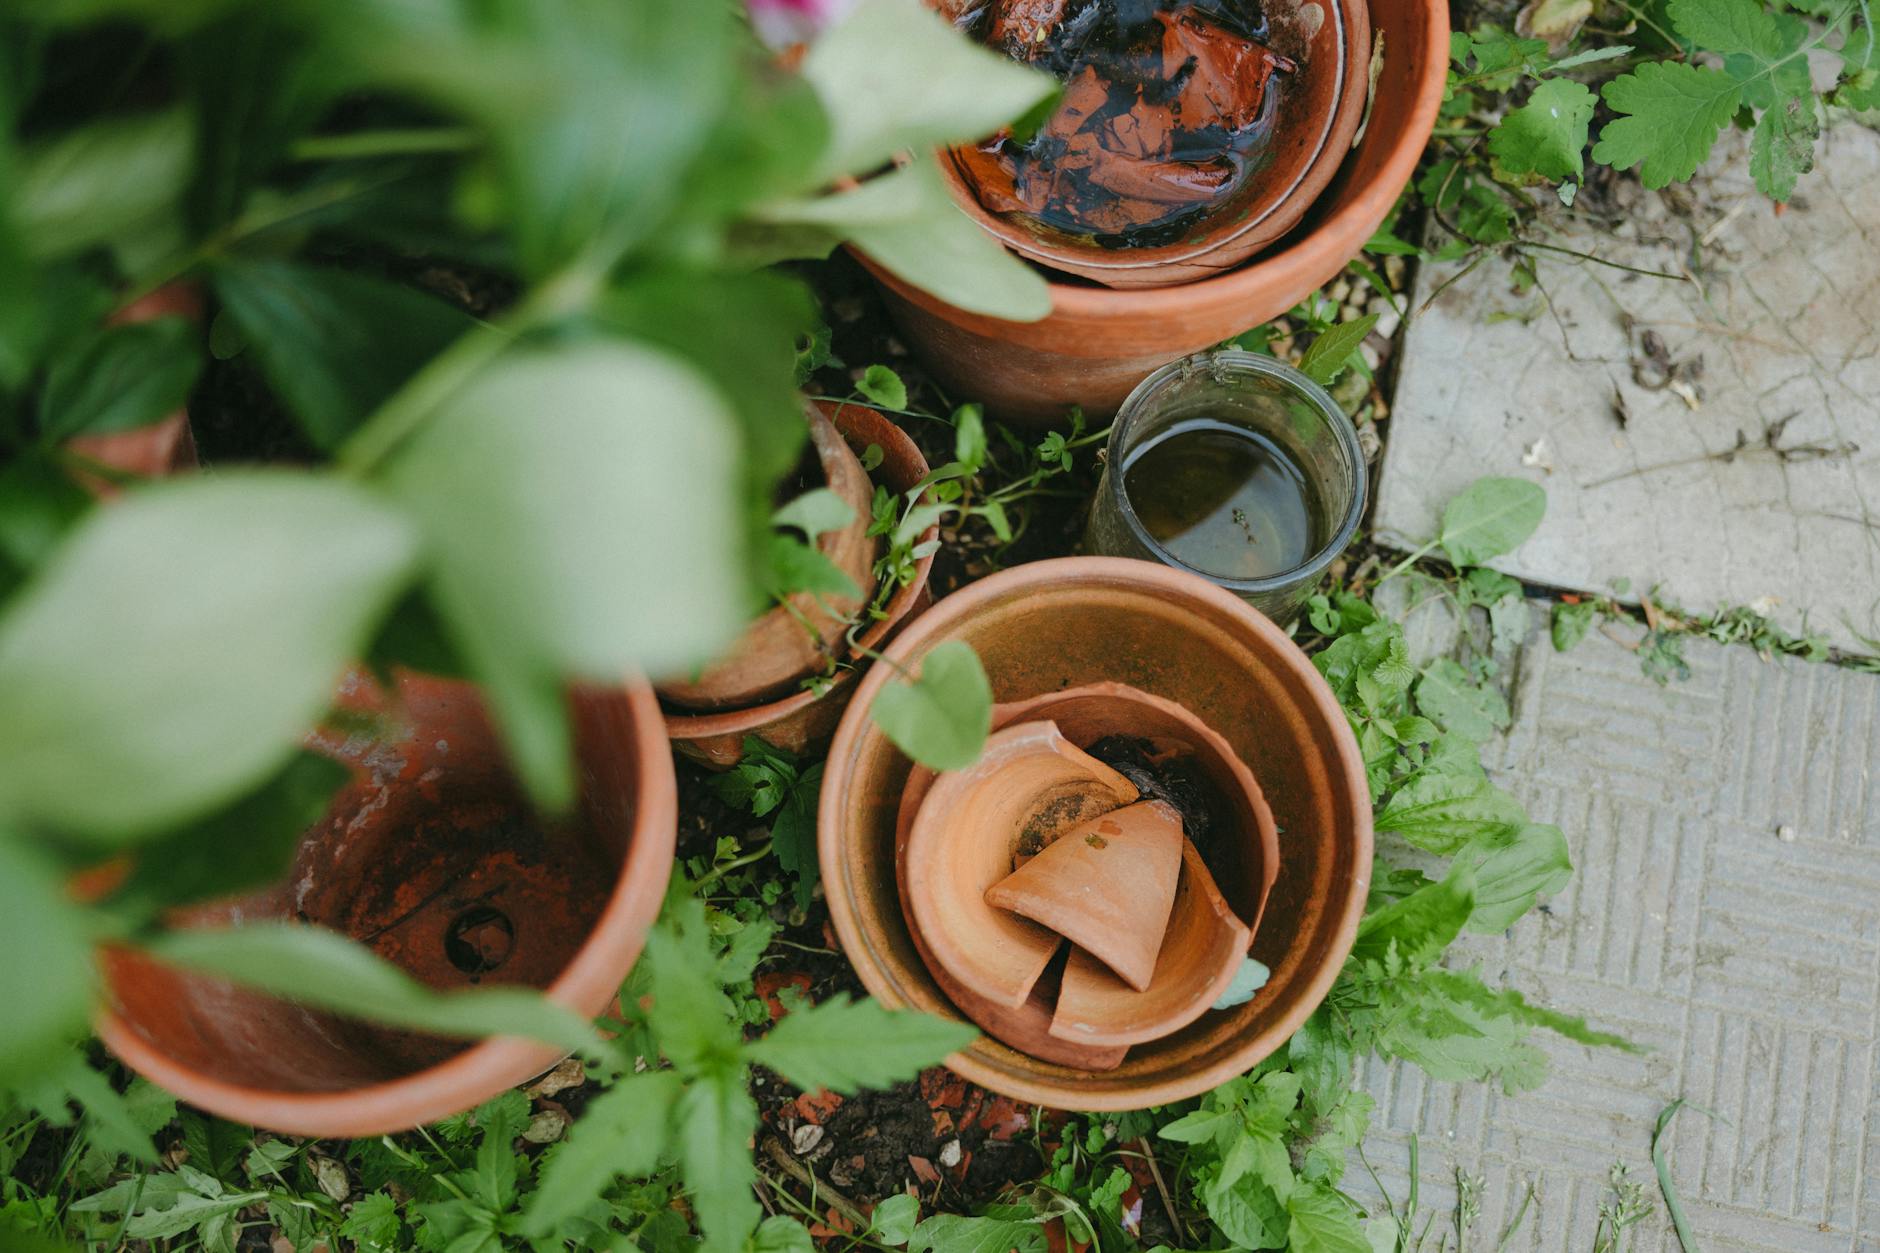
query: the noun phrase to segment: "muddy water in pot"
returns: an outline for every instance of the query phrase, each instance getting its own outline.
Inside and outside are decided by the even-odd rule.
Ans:
[[[1022,140],[1003,133],[982,145],[954,150],[979,200],[991,212],[1019,215],[1057,231],[1108,247],[1150,247],[1176,242],[1218,208],[1227,207],[1263,165],[1279,93],[1294,64],[1264,47],[1267,20],[1253,0],[995,0],[969,9],[959,23],[981,41],[1061,79],[1065,95],[1034,135]]]

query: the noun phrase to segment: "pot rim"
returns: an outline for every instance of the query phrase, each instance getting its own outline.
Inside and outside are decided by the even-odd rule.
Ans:
[[[774,700],[740,708],[711,711],[685,711],[661,707],[669,740],[688,741],[757,730],[796,713],[853,685],[865,668],[852,667],[840,671],[821,693],[802,689]],[[936,554],[931,552],[917,559],[913,578],[893,595],[884,609],[886,616],[856,637],[861,647],[874,648],[906,619],[921,595],[925,592]],[[850,409],[864,410],[885,428],[877,433],[904,445],[903,454],[910,454],[922,467],[928,465],[916,442],[873,406],[858,401],[832,402],[815,401],[846,440],[850,436],[845,416]],[[922,542],[939,538],[938,521],[921,534]],[[902,492],[914,486],[909,481]]]
[[[1104,275],[1122,277],[1171,266],[1199,263],[1263,229],[1273,234],[1265,243],[1275,242],[1296,226],[1334,177],[1343,160],[1331,160],[1342,140],[1346,156],[1365,112],[1369,91],[1352,92],[1360,81],[1368,85],[1368,73],[1359,73],[1356,60],[1362,56],[1368,69],[1371,42],[1368,9],[1364,0],[1330,0],[1337,50],[1330,108],[1325,112],[1310,152],[1290,184],[1259,211],[1236,220],[1222,213],[1225,229],[1198,240],[1151,247],[1103,250],[1039,239],[982,206],[954,155],[960,144],[942,147],[937,160],[957,204],[989,234],[1012,251],[1053,273],[1081,276],[1105,283]]]
[[[94,1015],[95,1030],[109,1049],[132,1069],[178,1097],[223,1118],[286,1133],[317,1138],[352,1138],[403,1131],[447,1117],[466,1107],[466,1094],[493,1095],[542,1073],[568,1054],[556,1046],[519,1037],[494,1037],[477,1042],[443,1062],[400,1078],[338,1091],[312,1093],[268,1090],[230,1082],[180,1063],[142,1037],[107,1004]],[[604,912],[570,962],[544,992],[549,1000],[590,1018],[602,1012],[617,996],[664,898],[675,853],[677,822],[677,785],[656,698],[649,684],[636,678],[622,685],[634,731],[634,763],[638,788],[628,852]],[[631,953],[623,968],[618,954]]]
[[[1160,561],[1245,597],[1289,589],[1318,578],[1348,546],[1362,521],[1368,501],[1368,475],[1355,424],[1328,392],[1306,375],[1278,359],[1239,349],[1223,349],[1190,355],[1160,367],[1138,384],[1120,406],[1106,448],[1118,445],[1158,391],[1191,371],[1219,364],[1265,376],[1292,390],[1319,412],[1331,431],[1349,470],[1353,486],[1351,498],[1337,527],[1324,544],[1298,566],[1270,575],[1245,580],[1217,575],[1190,564],[1168,550],[1146,530],[1135,510],[1123,483],[1128,463],[1111,465],[1102,488],[1114,498],[1118,513],[1137,542],[1158,555]]]
[[[1404,46],[1399,55],[1422,59],[1412,108],[1401,116],[1401,127],[1378,174],[1337,211],[1294,237],[1289,245],[1262,255],[1227,273],[1187,283],[1161,287],[1115,288],[1047,280],[1052,300],[1051,312],[1038,322],[1017,322],[962,310],[897,277],[853,245],[848,248],[874,277],[916,307],[982,334],[1009,338],[1014,327],[1034,327],[1051,320],[1107,323],[1182,317],[1199,304],[1230,308],[1256,300],[1262,292],[1302,282],[1322,268],[1311,243],[1337,241],[1338,251],[1356,254],[1390,211],[1420,159],[1441,103],[1447,75],[1448,4],[1435,0],[1417,0],[1422,16],[1422,38]],[[1365,129],[1384,123],[1373,110]]]
[[[1373,834],[1370,792],[1358,746],[1342,707],[1305,653],[1277,625],[1236,596],[1197,575],[1131,558],[1081,556],[1049,559],[998,572],[951,594],[904,630],[883,653],[903,664],[960,620],[1019,589],[1041,596],[1053,585],[1119,584],[1176,600],[1200,601],[1268,644],[1274,663],[1297,677],[1338,751],[1328,770],[1342,774],[1349,794],[1366,799],[1353,815],[1354,856],[1360,872],[1353,875],[1342,901],[1327,901],[1336,917],[1328,959],[1306,978],[1293,1006],[1273,1024],[1241,1038],[1225,1057],[1178,1077],[1109,1092],[1078,1081],[1088,1074],[1064,1066],[1062,1080],[1039,1080],[995,1067],[977,1054],[977,1043],[948,1057],[945,1064],[967,1080],[1016,1099],[1049,1107],[1094,1111],[1132,1110],[1196,1096],[1243,1072],[1291,1038],[1328,994],[1354,942],[1368,893]],[[818,805],[818,857],[824,866],[840,866],[843,853],[842,808],[859,739],[870,730],[867,711],[895,668],[876,665],[863,679],[832,740]],[[826,901],[844,953],[871,995],[893,1010],[909,1007],[884,973],[886,963],[865,941],[846,877],[825,875]]]

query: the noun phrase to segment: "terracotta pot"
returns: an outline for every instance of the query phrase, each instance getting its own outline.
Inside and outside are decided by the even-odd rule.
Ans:
[[[993,734],[975,765],[939,775],[920,802],[906,841],[901,899],[911,927],[921,936],[941,968],[975,996],[1014,1009],[1024,1005],[1062,942],[1061,935],[989,903],[987,892],[1011,874],[1015,858],[1040,852],[1063,832],[1136,800],[1136,789],[1127,779],[1071,744],[1051,722],[1026,722]]]
[[[658,695],[668,702],[694,709],[740,708],[788,694],[805,679],[823,670],[830,656],[836,656],[849,619],[865,602],[861,598],[800,593],[789,598],[789,608],[779,604],[750,625],[723,657],[690,681],[666,681],[657,686]],[[818,551],[862,589],[871,589],[879,538],[867,535],[872,519],[873,486],[858,457],[820,407],[804,403],[811,438],[825,485],[852,508],[850,523],[818,537]]]
[[[275,887],[234,902],[188,911],[180,925],[223,926],[258,918],[301,919],[330,927],[366,944],[428,986],[445,990],[495,982],[533,985],[564,1006],[591,1017],[612,1003],[660,906],[671,870],[676,832],[676,787],[654,695],[646,685],[574,691],[569,699],[582,780],[581,801],[572,819],[545,822],[529,813],[475,688],[460,681],[404,675],[394,704],[361,679],[348,685],[342,702],[357,710],[383,709],[395,729],[382,737],[327,738],[315,745],[355,770],[321,822],[305,833],[290,875]],[[179,972],[132,951],[108,948],[100,957],[108,988],[97,1031],[130,1067],[196,1106],[232,1120],[298,1136],[357,1137],[403,1130],[470,1109],[558,1061],[554,1047],[512,1037],[467,1044],[347,1020],[201,975]]]
[[[949,1061],[963,1077],[1016,1099],[1069,1108],[1104,1110],[1138,1108],[1194,1096],[1249,1068],[1284,1043],[1325,996],[1348,953],[1365,903],[1371,864],[1371,806],[1361,758],[1342,709],[1307,657],[1271,622],[1230,594],[1190,574],[1128,559],[1067,558],[1031,564],[989,577],[940,602],[884,650],[899,666],[915,665],[935,644],[959,638],[977,649],[998,698],[1010,703],[1084,684],[1116,681],[1178,703],[1220,735],[1258,780],[1284,837],[1274,886],[1250,952],[1273,972],[1267,985],[1245,1005],[1207,1014],[1173,1036],[1135,1046],[1118,1069],[1099,1074],[1045,1061],[984,1037]],[[923,961],[903,916],[895,880],[894,836],[912,764],[868,720],[868,706],[893,671],[881,666],[863,678],[831,746],[819,808],[819,850],[823,879],[838,937],[866,988],[887,1005],[947,1015],[956,1012]],[[1257,879],[1223,877],[1219,887],[1236,916],[1255,917]]]
[[[1378,228],[1407,184],[1434,125],[1446,78],[1449,19],[1446,5],[1435,0],[1369,0],[1370,24],[1384,39],[1382,66],[1364,132],[1336,177],[1286,242],[1230,273],[1177,287],[1127,291],[1067,283],[1052,284],[1053,311],[1042,321],[1020,324],[965,312],[914,288],[860,257],[883,286],[889,310],[910,347],[944,387],[1011,421],[1058,422],[1074,404],[1095,420],[1111,415],[1138,382],[1162,364],[1216,344],[1282,313],[1337,275]]]
[[[1081,823],[1054,840],[984,892],[985,903],[1036,923],[1094,957],[1130,987],[1140,992],[1149,988],[1169,926],[1182,867],[1184,838],[1180,813],[1164,801],[1150,800],[1119,808]]]
[[[1159,1039],[1188,1026],[1218,1002],[1246,958],[1251,932],[1224,901],[1193,841],[1182,840],[1178,848],[1181,870],[1179,889],[1171,905],[1166,933],[1159,935],[1158,953],[1152,957],[1153,975],[1142,988],[1132,986],[1091,952],[1073,949],[1064,973],[1050,1030],[1054,1036],[1093,1046],[1129,1046]]]
[[[943,151],[939,167],[957,203],[986,230],[1023,257],[1054,270],[1120,289],[1162,287],[1210,278],[1233,268],[1296,226],[1341,167],[1365,111],[1371,50],[1370,23],[1365,0],[1307,0],[1267,9],[1270,33],[1265,45],[1295,67],[1271,79],[1267,90],[1273,102],[1270,143],[1258,153],[1262,168],[1231,199],[1216,205],[1179,241],[1155,247],[1103,248],[1019,215],[993,213],[984,208],[973,186],[974,144]],[[954,6],[941,0],[943,13]]]
[[[780,749],[799,754],[820,747],[833,733],[864,666],[839,669],[822,695],[802,689],[758,705],[711,713],[667,710],[667,733],[678,751],[715,769],[729,769],[742,759],[745,736],[754,736]],[[924,478],[930,470],[917,445],[891,421],[871,408],[854,404],[817,404],[854,453],[859,455],[872,445],[882,450],[883,460],[872,474],[892,491],[906,493]],[[927,585],[934,555],[919,558],[913,579],[889,599],[882,618],[872,622],[856,638],[861,647],[878,650],[900,627],[933,603]],[[923,534],[923,542],[938,539],[938,524]]]
[[[127,431],[72,437],[65,445],[70,451],[124,474],[153,479],[197,466],[197,451],[186,411],[180,409],[154,423]],[[171,284],[114,311],[108,322],[113,325],[138,323],[176,314],[200,323],[203,316],[202,292],[192,284]],[[119,486],[102,475],[74,472],[79,483],[101,499],[118,495]]]

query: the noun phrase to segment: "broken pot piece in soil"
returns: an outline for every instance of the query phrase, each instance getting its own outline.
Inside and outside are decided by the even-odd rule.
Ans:
[[[1115,729],[1092,717],[1078,731],[1079,687],[1115,683],[1178,705],[1216,735],[1249,770],[1285,839],[1283,857],[1262,863],[1262,837],[1222,842],[1218,832],[1196,834],[1195,843],[1233,915],[1256,923],[1250,954],[1271,971],[1267,984],[1246,1003],[1201,1015],[1176,1033],[1131,1046],[1119,1065],[1107,1072],[1059,1062],[988,1035],[957,1055],[950,1064],[965,1078],[1016,1099],[1068,1109],[1135,1109],[1194,1096],[1251,1067],[1286,1041],[1323,999],[1351,947],[1367,894],[1371,860],[1371,808],[1362,759],[1342,709],[1308,657],[1272,623],[1230,594],[1193,575],[1127,559],[1063,558],[995,574],[939,602],[883,651],[898,667],[914,669],[937,644],[958,639],[977,650],[998,700],[995,717],[1050,720],[1086,751]],[[945,1015],[959,1012],[925,962],[902,909],[896,881],[896,829],[919,783],[913,764],[870,721],[867,708],[894,670],[879,666],[864,677],[830,748],[820,800],[818,835],[823,880],[838,938],[866,988],[886,1005]]]
[[[691,680],[670,679],[657,685],[659,696],[669,704],[693,710],[744,708],[786,695],[805,679],[826,669],[831,659],[843,653],[842,638],[864,601],[850,596],[796,593],[755,620],[722,657]],[[856,453],[820,408],[804,403],[816,469],[805,471],[791,484],[793,496],[826,486],[852,510],[849,522],[818,537],[818,551],[859,589],[871,589],[879,539],[868,534],[872,518],[873,486]]]
[[[995,0],[988,6],[939,5],[981,40],[1064,81],[1065,94],[1037,132],[1021,142],[1006,132],[944,153],[942,168],[963,208],[1009,248],[1045,266],[1117,288],[1166,286],[1212,276],[1243,261],[1296,225],[1336,173],[1359,126],[1367,100],[1370,28],[1363,0],[1176,0],[1174,4],[1122,5],[1103,0]]]
[[[1061,422],[1072,405],[1094,421],[1111,415],[1137,383],[1165,363],[1214,346],[1282,313],[1339,274],[1382,224],[1414,171],[1432,131],[1445,88],[1450,30],[1448,6],[1428,0],[1370,0],[1367,11],[1375,34],[1370,47],[1354,52],[1353,64],[1361,70],[1375,56],[1376,86],[1366,119],[1348,153],[1332,150],[1339,172],[1294,231],[1248,263],[1176,287],[1122,290],[1071,281],[1051,284],[1052,313],[1038,322],[1021,323],[974,314],[933,297],[857,254],[879,282],[902,338],[944,389],[983,402],[988,412],[1008,420],[1041,425]],[[947,0],[942,9],[958,16],[966,5]],[[970,213],[979,207],[962,189]]]
[[[814,689],[801,687],[775,698],[742,707],[708,712],[667,708],[667,732],[676,750],[714,769],[729,769],[742,759],[745,736],[754,736],[780,749],[799,754],[820,747],[833,732],[864,665],[858,652],[840,663],[825,684]],[[881,449],[882,462],[870,473],[874,482],[902,495],[911,490],[929,473],[929,465],[913,441],[885,416],[863,405],[816,402],[819,410],[857,458],[872,448]],[[878,649],[907,621],[932,603],[927,584],[934,557],[931,551],[916,560],[912,579],[892,590],[878,618],[868,617],[854,638],[858,649]],[[939,539],[937,522],[920,537],[923,544]],[[871,586],[871,570],[858,581],[863,587]],[[859,512],[865,520],[871,515],[866,503]]]
[[[655,697],[643,683],[616,689],[576,688],[568,698],[581,779],[580,804],[568,819],[541,819],[525,803],[475,687],[460,681],[404,674],[390,694],[357,677],[341,693],[346,710],[382,719],[382,736],[320,734],[313,745],[354,770],[320,822],[306,832],[284,881],[241,899],[187,911],[174,925],[221,928],[259,919],[324,925],[365,945],[435,990],[510,984],[542,989],[551,1000],[588,1017],[607,1009],[637,957],[670,877],[676,832],[676,787]],[[97,1026],[106,1044],[134,1070],[198,1107],[231,1120],[297,1136],[358,1137],[409,1129],[471,1108],[551,1067],[561,1056],[552,1046],[513,1037],[468,1043],[364,1024],[203,975],[178,971],[135,951],[107,948],[100,956],[108,990]]]

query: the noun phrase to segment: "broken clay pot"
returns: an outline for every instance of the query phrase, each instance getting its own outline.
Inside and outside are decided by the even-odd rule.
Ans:
[[[616,689],[576,688],[568,698],[582,784],[579,805],[566,819],[541,819],[527,806],[475,687],[460,681],[406,674],[392,695],[357,677],[342,689],[342,706],[384,719],[384,735],[318,736],[314,745],[354,770],[321,821],[304,834],[290,874],[270,890],[185,912],[178,926],[238,926],[251,919],[306,921],[347,934],[439,991],[501,983],[532,987],[586,1017],[610,1006],[640,950],[670,877],[676,832],[676,787],[655,697],[643,682]],[[235,1121],[303,1137],[360,1137],[408,1129],[469,1109],[549,1068],[561,1055],[552,1046],[513,1037],[466,1043],[361,1023],[202,975],[176,970],[131,950],[105,949],[100,956],[107,994],[96,1026],[105,1043],[131,1068],[198,1107]]]
[[[1368,0],[1373,46],[1355,52],[1354,65],[1364,67],[1378,47],[1376,88],[1358,138],[1327,188],[1288,237],[1240,267],[1176,287],[1124,290],[1073,282],[1051,284],[1052,311],[1039,322],[1021,323],[975,314],[946,303],[885,271],[864,255],[856,254],[879,282],[902,337],[944,388],[979,399],[999,418],[1041,425],[1062,422],[1073,405],[1095,420],[1111,416],[1138,382],[1166,363],[1223,342],[1290,309],[1308,294],[1336,277],[1383,223],[1412,174],[1431,133],[1445,89],[1449,34],[1448,6],[1435,0]]]
[[[1099,1072],[1050,1061],[987,1036],[949,1062],[965,1078],[1016,1099],[1074,1110],[1132,1109],[1192,1097],[1249,1068],[1284,1043],[1324,998],[1351,947],[1369,886],[1372,835],[1370,796],[1357,746],[1337,700],[1305,654],[1268,620],[1231,594],[1193,575],[1134,560],[1085,557],[1042,561],[990,576],[940,601],[883,651],[900,667],[914,666],[936,644],[958,639],[976,648],[999,701],[1045,703],[1061,691],[1095,683],[1119,683],[1180,705],[1219,735],[1257,780],[1287,841],[1263,915],[1256,906],[1264,871],[1256,862],[1219,875],[1218,889],[1238,918],[1261,918],[1250,952],[1273,972],[1266,986],[1246,1004],[1203,1015],[1177,1033],[1131,1047],[1119,1067]],[[895,832],[913,766],[871,722],[866,711],[894,669],[878,666],[864,676],[831,746],[820,799],[818,837],[823,879],[837,936],[867,989],[887,1006],[947,1015],[958,1012],[919,954],[895,882]]]
[[[1136,800],[1136,788],[1124,777],[1071,744],[1051,722],[1028,722],[994,733],[974,766],[939,774],[920,803],[908,835],[905,857],[904,902],[909,924],[918,931],[941,968],[973,995],[1014,1010],[1024,1004],[1062,942],[1060,935],[988,903],[988,890],[1011,874],[1016,857],[1038,854],[1062,833]]]
[[[853,513],[848,524],[819,536],[817,550],[863,591],[862,598],[796,593],[752,622],[725,654],[692,680],[670,679],[656,686],[660,697],[669,704],[699,710],[741,708],[785,696],[807,678],[824,669],[829,658],[843,653],[841,642],[851,617],[861,608],[874,585],[873,569],[880,540],[868,534],[872,519],[873,486],[857,455],[820,407],[805,402],[804,410],[823,482],[806,484],[804,489],[825,486],[848,505]]]
[[[984,892],[987,904],[1030,920],[1071,942],[1081,952],[1096,958],[1128,986],[1140,992],[1149,988],[1169,925],[1184,861],[1181,813],[1165,801],[1147,800],[1094,817],[1063,833]]]
[[[1198,11],[1154,15],[1165,29],[1164,60],[1180,95],[1165,103],[1145,88],[1127,113],[1117,114],[1099,66],[1089,64],[1068,84],[1063,101],[1035,139],[1059,155],[1034,173],[1023,159],[979,143],[954,146],[941,154],[940,168],[957,203],[989,233],[1018,254],[1046,268],[1118,289],[1166,287],[1214,277],[1239,265],[1298,225],[1350,153],[1367,105],[1372,40],[1366,0],[1297,0],[1266,7],[1267,32],[1256,44],[1236,35]],[[1173,198],[1207,208],[1170,242],[1104,247],[1092,238],[1131,237],[1129,205],[1141,216]],[[1039,197],[1081,179],[1098,186],[1080,198],[1094,212],[1083,233],[1041,220],[1023,192]],[[1183,142],[1183,127],[1213,135],[1244,133],[1258,147],[1240,156],[1198,166]],[[1050,41],[1056,20],[1035,25],[1026,52]],[[1255,168],[1243,179],[1234,172],[1241,161]],[[958,0],[937,0],[944,13]],[[1219,178],[1199,177],[1218,166]]]
[[[833,733],[863,667],[859,663],[838,670],[824,691],[796,690],[770,700],[740,708],[706,712],[667,709],[666,728],[675,749],[713,769],[729,769],[742,759],[745,736],[754,736],[778,748],[798,754],[821,747]],[[901,494],[911,490],[929,473],[929,466],[912,439],[879,412],[862,405],[815,402],[856,456],[873,446],[882,450],[883,462],[872,472],[874,480]],[[857,636],[858,646],[876,650],[904,624],[932,603],[927,584],[933,561],[932,552],[917,560],[913,578],[887,601],[882,618],[871,622]],[[938,523],[922,535],[922,542],[938,540]]]
[[[1063,975],[1050,1032],[1060,1038],[1094,1046],[1131,1046],[1158,1039],[1186,1027],[1219,1001],[1245,960],[1251,933],[1222,897],[1193,842],[1184,840],[1179,850],[1181,865],[1180,884],[1150,980],[1142,987],[1132,986],[1092,953],[1074,949]]]

